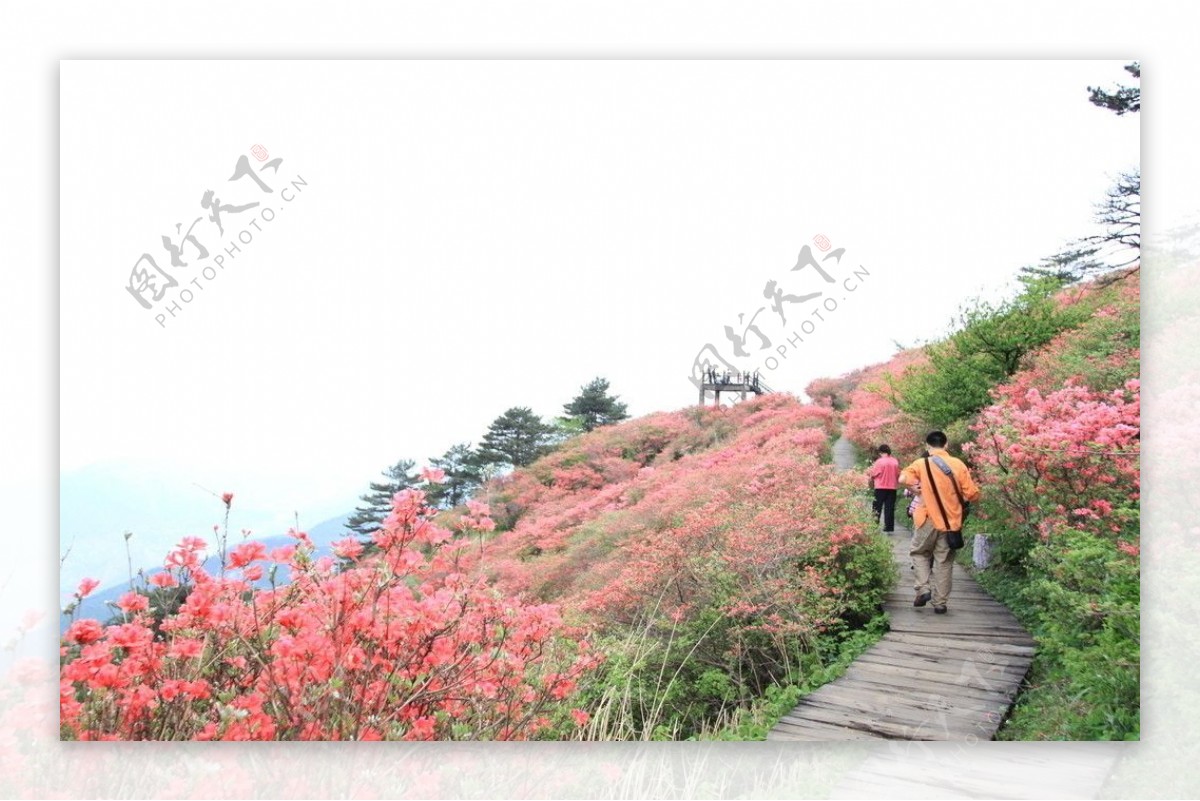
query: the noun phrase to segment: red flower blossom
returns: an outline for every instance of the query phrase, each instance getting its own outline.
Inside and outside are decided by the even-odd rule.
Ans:
[[[98,621],[90,619],[82,619],[71,623],[64,636],[67,641],[85,645],[99,640],[103,635],[103,628]]]
[[[120,597],[116,604],[118,608],[127,613],[134,613],[147,610],[149,607],[149,599],[144,595],[132,591],[124,594]]]
[[[266,559],[267,554],[265,545],[259,541],[249,541],[241,544],[230,553],[229,558],[229,565],[234,568],[240,568],[244,567],[253,561]]]

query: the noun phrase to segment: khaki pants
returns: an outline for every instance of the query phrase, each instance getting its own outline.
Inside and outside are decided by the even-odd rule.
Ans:
[[[930,591],[931,571],[933,580],[932,601],[934,606],[946,606],[951,589],[954,553],[948,546],[945,533],[934,528],[931,521],[927,519],[925,523],[913,532],[910,551],[912,557],[915,574],[915,589],[918,595]]]

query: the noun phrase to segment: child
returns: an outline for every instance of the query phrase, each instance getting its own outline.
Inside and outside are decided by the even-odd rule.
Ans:
[[[921,503],[920,488],[920,482],[918,481],[908,488],[905,488],[903,492],[906,497],[912,498],[905,512],[909,518],[912,518],[917,507]]]

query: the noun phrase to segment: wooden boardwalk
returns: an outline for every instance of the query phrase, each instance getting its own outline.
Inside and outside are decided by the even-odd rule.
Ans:
[[[1102,742],[1007,742],[970,745],[959,743],[881,743],[859,766],[842,777],[829,796],[834,799],[955,799],[970,798],[993,799],[1091,799],[1099,796],[1124,743]]]
[[[770,731],[767,740],[991,740],[1009,710],[1032,661],[1036,644],[1005,606],[994,600],[956,563],[947,614],[936,616],[931,605],[915,609],[908,530],[903,504],[898,502],[896,532],[890,536],[896,567],[896,580],[884,604],[889,620],[889,632],[850,666],[843,676],[808,695]],[[845,470],[853,467],[853,447],[844,439],[835,443],[834,461]]]

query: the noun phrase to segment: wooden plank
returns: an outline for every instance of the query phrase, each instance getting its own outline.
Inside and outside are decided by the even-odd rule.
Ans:
[[[969,671],[996,676],[1007,676],[1011,681],[1018,682],[1023,678],[1028,667],[1028,662],[987,662],[946,656],[941,659],[922,655],[898,655],[890,658],[886,653],[863,653],[856,661],[896,670],[899,676],[909,676],[950,674],[956,676]]]
[[[954,630],[946,630],[934,621],[892,621],[890,630],[910,633],[935,634],[946,637],[982,643],[992,640],[1027,645],[1033,643],[1029,635],[1017,630],[971,625],[956,626]]]
[[[778,732],[783,739],[816,741],[875,740],[880,739],[877,735],[833,724],[812,720],[801,721],[795,719],[786,721],[782,719],[772,732]]]
[[[795,710],[781,720],[817,719],[861,728],[865,723],[869,728],[883,724],[901,726],[915,730],[943,730],[952,731],[965,736],[969,734],[979,735],[981,728],[977,721],[957,715],[955,709],[922,709],[892,704],[880,704],[864,709],[839,704],[827,705],[814,698],[809,698],[801,702]]]
[[[882,705],[866,710],[840,705],[829,706],[810,701],[798,707],[784,719],[817,719],[849,725],[862,725],[902,739],[945,740],[965,740],[971,737],[987,740],[995,733],[996,723],[985,717],[968,718],[962,717],[957,709],[941,710],[921,710],[906,706]],[[895,732],[895,727],[903,727],[899,734]]]
[[[1007,705],[1007,699],[996,699],[989,701],[972,700],[969,705],[958,698],[951,703],[947,699],[930,696],[905,695],[883,696],[875,693],[872,697],[855,697],[845,694],[824,694],[815,693],[806,697],[807,704],[817,706],[831,711],[852,712],[865,717],[880,716],[909,721],[934,721],[950,715],[976,736],[990,738]]]
[[[820,698],[827,703],[842,702],[850,704],[873,702],[877,705],[892,704],[930,710],[955,709],[971,709],[979,712],[992,711],[1002,711],[1007,708],[1007,697],[997,694],[992,697],[980,697],[957,694],[951,696],[944,692],[929,692],[907,688],[904,692],[887,691],[888,685],[872,683],[859,679],[855,679],[842,683],[830,684],[805,697],[812,699]]]
[[[991,738],[1018,692],[1036,652],[1036,643],[1008,609],[994,599],[958,564],[954,564],[948,615],[935,615],[931,606],[912,607],[911,528],[898,521],[897,533],[889,536],[895,566],[894,584],[883,601],[890,629],[878,643],[857,658],[840,678],[801,699],[768,736],[774,738],[823,738],[837,735],[913,740]],[[942,782],[942,777],[926,777],[884,761],[887,791],[878,795],[928,798],[958,797],[960,788],[979,786],[971,780]],[[845,469],[853,465],[853,448],[842,438],[834,445],[835,463]],[[868,770],[862,779],[845,783],[843,789],[869,790],[878,786]],[[896,782],[902,782],[901,794],[896,792]]]
[[[818,720],[838,724],[862,731],[873,732],[884,738],[908,740],[965,740],[972,736],[978,737],[977,731],[948,714],[933,714],[922,716],[910,716],[883,714],[866,716],[857,711],[833,709],[807,704],[802,701],[793,713],[783,719]]]
[[[997,701],[1010,702],[1016,695],[1017,687],[1009,683],[972,681],[965,684],[948,685],[946,682],[926,676],[913,676],[905,678],[902,683],[898,683],[898,677],[894,672],[876,671],[873,665],[852,666],[854,680],[876,684],[885,692],[900,693],[906,688],[910,691],[930,695],[941,695],[949,699],[960,698],[968,698],[977,701]],[[849,670],[845,676],[850,676]]]
[[[1019,683],[1028,671],[1029,664],[1019,665],[975,662],[971,660],[955,659],[938,660],[916,657],[912,657],[902,663],[879,656],[864,654],[856,661],[888,667],[895,667],[901,676],[921,675],[934,677],[949,683],[956,683],[959,678],[965,676],[980,676],[996,682]]]
[[[841,726],[809,720],[803,722],[782,720],[767,735],[768,740],[815,741],[876,740],[880,738],[869,733],[846,728]]]
[[[1005,654],[986,648],[986,643],[965,642],[961,639],[951,639],[934,636],[926,636],[923,643],[910,642],[897,638],[883,638],[866,652],[878,651],[884,654],[922,656],[933,656],[938,655],[1008,663],[1032,658],[1032,651],[1021,654]]]
[[[868,797],[944,797],[948,792],[960,797],[1022,798],[1094,798],[1115,760],[1115,754],[1089,754],[1085,760],[1049,760],[1031,757],[1027,751],[1013,752],[1007,749],[1002,752],[973,751],[970,758],[947,763],[941,756],[915,754],[897,755],[879,751],[845,776],[833,790],[832,797],[856,797],[858,793]],[[909,795],[917,790],[918,796]]]
[[[895,674],[874,672],[870,666],[864,666],[843,678],[864,686],[877,688],[879,692],[895,694],[905,692],[921,696],[943,697],[953,704],[961,700],[965,706],[983,703],[1008,703],[1015,696],[1015,689],[996,684],[989,688],[966,686],[948,686],[945,682],[925,676],[912,677],[905,681],[903,687],[897,686]]]
[[[1032,658],[1032,652],[1016,654],[997,652],[973,643],[958,641],[949,641],[943,638],[927,638],[926,642],[919,643],[889,638],[882,640],[865,653],[875,652],[897,656],[938,657],[944,656],[954,658],[981,660],[989,660],[1005,664],[1024,659],[1028,660]]]
[[[990,649],[996,653],[1001,654],[1032,657],[1036,650],[1036,646],[1028,646],[997,642],[986,642],[972,646],[981,649]],[[889,632],[886,638],[888,642],[904,643],[920,646],[931,646],[941,639],[926,634],[895,632]],[[950,643],[956,647],[967,647],[956,643]]]
[[[1001,696],[1012,699],[1016,695],[1019,683],[1003,677],[989,677],[982,674],[968,674],[960,676],[950,676],[916,672],[908,673],[874,663],[861,663],[857,659],[852,668],[856,670],[855,676],[874,676],[873,681],[890,683],[895,693],[903,692],[904,687],[917,688],[925,692],[941,692],[949,696],[962,692],[978,697],[980,693]]]

